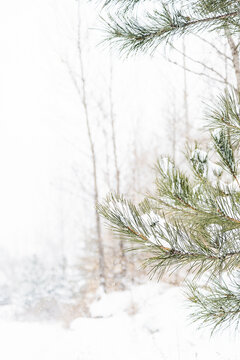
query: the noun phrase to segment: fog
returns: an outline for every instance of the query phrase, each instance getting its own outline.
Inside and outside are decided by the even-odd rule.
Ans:
[[[74,67],[76,63],[76,2],[62,1],[19,1],[14,0],[0,5],[0,39],[1,43],[0,98],[1,196],[0,210],[2,221],[0,240],[1,247],[6,248],[14,255],[19,256],[36,252],[46,251],[57,244],[62,230],[60,216],[64,211],[68,213],[68,219],[65,223],[65,236],[70,245],[73,241],[68,237],[77,238],[76,230],[71,223],[76,216],[76,201],[68,194],[75,191],[70,184],[74,176],[72,168],[76,162],[80,162],[83,180],[88,183],[88,143],[82,110],[66,67],[66,61]],[[181,105],[181,91],[183,84],[183,76],[182,71],[164,60],[160,52],[154,57],[147,55],[136,58],[122,59],[114,49],[112,55],[113,67],[113,91],[118,141],[122,156],[121,164],[124,168],[124,156],[134,138],[133,133],[137,131],[138,142],[143,144],[146,150],[154,143],[159,153],[168,151],[166,140],[166,116],[173,95],[176,100],[178,109]],[[100,102],[104,102],[107,95],[109,72],[109,48],[100,44],[104,36],[98,16],[99,8],[94,4],[83,4],[83,39],[88,80],[91,94]],[[94,119],[93,123],[96,144],[101,143],[98,127],[99,119]],[[201,84],[199,88],[191,92],[190,98],[194,100],[201,91]],[[192,108],[193,124],[199,117]],[[189,85],[196,80],[190,76]],[[87,221],[88,216],[85,212],[78,217],[85,216]],[[93,107],[92,114],[96,113]]]
[[[125,251],[127,245],[111,232],[95,210],[98,202],[102,203],[108,193],[118,191],[136,204],[143,200],[146,193],[154,188],[154,164],[159,157],[168,155],[187,172],[185,155],[186,143],[193,145],[197,140],[205,150],[209,145],[209,136],[203,131],[206,103],[214,102],[218,94],[236,81],[230,51],[225,38],[215,34],[201,32],[200,38],[194,35],[176,39],[173,48],[170,44],[161,44],[154,53],[125,56],[105,41],[104,23],[101,17],[107,18],[107,10],[101,8],[100,2],[79,0],[14,0],[0,3],[0,216],[0,331],[5,338],[1,353],[4,360],[23,359],[70,360],[147,359],[204,359],[211,353],[211,360],[227,360],[231,348],[231,360],[237,359],[237,347],[233,339],[224,347],[225,338],[218,336],[209,343],[210,334],[206,331],[198,332],[195,325],[188,325],[180,286],[185,278],[185,271],[178,271],[172,276],[167,275],[158,283],[150,280],[146,269],[142,267],[143,255]],[[104,287],[102,283],[101,260],[104,268]]]

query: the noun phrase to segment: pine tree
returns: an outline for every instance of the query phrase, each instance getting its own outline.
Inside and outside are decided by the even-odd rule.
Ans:
[[[97,208],[117,235],[135,244],[134,249],[146,252],[145,266],[149,267],[151,275],[161,276],[166,272],[173,272],[185,267],[191,274],[187,294],[194,307],[194,318],[205,324],[211,325],[213,329],[232,324],[238,325],[240,318],[240,282],[239,278],[240,254],[240,170],[239,166],[240,120],[239,94],[228,89],[207,111],[207,126],[211,136],[211,145],[208,151],[203,151],[197,143],[193,149],[189,147],[186,155],[190,171],[186,173],[180,170],[170,158],[161,158],[156,165],[156,178],[155,191],[147,195],[143,202],[136,205],[120,196],[112,194]],[[151,2],[146,0],[106,0],[105,4],[110,14],[105,24],[107,33],[106,40],[117,46],[123,54],[127,55],[141,51],[152,51],[163,42],[168,42],[178,36],[201,31],[216,31],[238,36],[240,31],[240,0],[212,0]],[[198,279],[204,275],[204,286],[200,287]],[[148,12],[144,8],[145,4],[151,4],[152,11]],[[116,11],[112,13],[111,4]]]

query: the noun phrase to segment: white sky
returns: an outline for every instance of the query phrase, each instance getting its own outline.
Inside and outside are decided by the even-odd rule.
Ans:
[[[0,2],[0,162],[1,166],[0,207],[0,246],[6,248],[16,256],[27,254],[49,248],[58,241],[59,221],[60,217],[72,217],[71,225],[75,220],[74,207],[57,188],[57,184],[62,183],[63,179],[71,177],[71,167],[78,157],[74,143],[83,144],[81,152],[88,153],[84,124],[75,92],[61,58],[74,62],[74,35],[76,0],[13,0]],[[171,104],[171,84],[175,84],[175,98],[179,101],[182,85],[182,72],[161,59],[160,55],[153,58],[142,56],[124,61],[114,52],[114,84],[115,110],[117,117],[117,128],[120,145],[123,155],[127,150],[128,134],[138,120],[140,126],[139,139],[147,149],[153,138],[159,137],[159,147],[166,153],[169,149],[163,145],[166,134],[166,126],[163,122],[163,115]],[[88,64],[88,73],[92,82],[91,87],[98,93],[104,93],[104,82],[108,75],[106,62],[107,50],[95,46],[99,41],[99,32],[93,29],[90,33],[90,43],[95,50],[88,52],[85,59]],[[191,96],[194,100],[201,93],[202,85],[196,86],[196,77],[189,80],[189,86],[195,86]],[[90,21],[97,16],[92,7],[89,12],[84,8],[85,16]],[[199,112],[192,111],[193,117],[198,118]],[[83,176],[87,166],[83,161]]]

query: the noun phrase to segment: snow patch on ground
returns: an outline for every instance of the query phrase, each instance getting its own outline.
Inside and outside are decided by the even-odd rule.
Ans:
[[[60,324],[44,323],[30,323],[7,321],[1,320],[0,325],[0,335],[2,340],[0,350],[0,358],[6,360],[104,360],[196,360],[235,360],[239,359],[238,352],[239,337],[232,335],[229,330],[210,338],[210,332],[206,329],[198,331],[195,325],[190,324],[187,317],[189,313],[181,289],[162,283],[151,282],[144,285],[135,286],[130,290],[122,292],[116,292],[105,295],[91,306],[92,318],[79,318],[72,322],[70,329],[64,329]]]

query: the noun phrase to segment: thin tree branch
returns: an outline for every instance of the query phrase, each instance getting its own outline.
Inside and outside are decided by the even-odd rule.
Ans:
[[[185,66],[185,70],[193,74],[200,76],[207,77],[207,78],[216,82],[218,82],[222,84],[228,85],[232,87],[235,91],[237,89],[230,83],[214,77],[210,75],[203,72],[198,72],[193,70],[186,67]],[[163,55],[163,56],[165,59],[167,61],[175,65],[184,69],[184,66],[173,60],[168,57],[167,57]]]
[[[206,69],[214,73],[221,78],[224,83],[228,82],[227,81],[227,80],[223,75],[213,68],[214,67],[209,66],[201,61],[197,60],[193,58],[188,55],[185,54],[180,50],[175,47],[171,44],[171,47],[177,52],[184,56],[191,61],[202,66]]]
[[[217,52],[217,54],[225,58],[231,62],[232,62],[232,61],[231,57],[228,56],[217,48],[216,45],[215,45],[211,42],[197,34],[194,34],[195,38],[196,37],[210,46]]]

